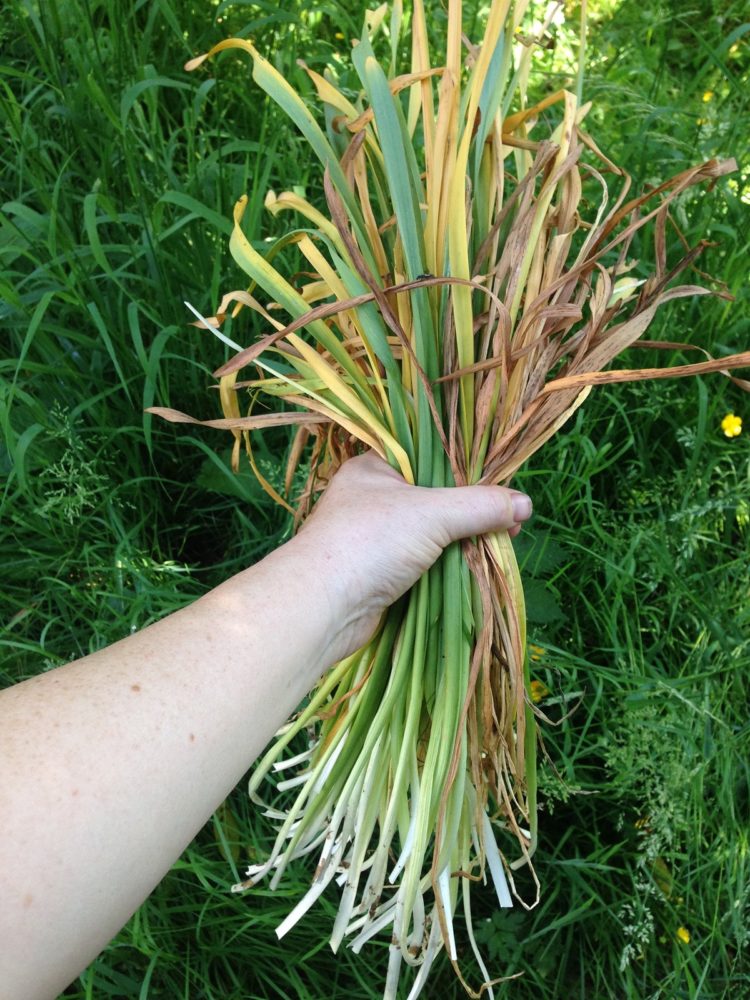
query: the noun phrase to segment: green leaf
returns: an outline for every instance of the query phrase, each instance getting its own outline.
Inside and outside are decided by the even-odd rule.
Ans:
[[[192,90],[192,85],[184,81],[180,81],[164,76],[157,76],[148,79],[139,81],[128,88],[123,92],[120,103],[120,121],[123,131],[126,127],[128,117],[137,100],[144,92],[159,87],[166,87],[184,90]]]
[[[565,616],[556,597],[551,593],[546,584],[541,581],[532,578],[526,580],[524,588],[525,594],[527,619],[536,624],[549,624],[553,622],[564,620]]]

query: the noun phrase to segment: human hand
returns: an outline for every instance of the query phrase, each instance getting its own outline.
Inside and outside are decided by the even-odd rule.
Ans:
[[[325,589],[341,634],[334,646],[341,657],[349,654],[369,639],[385,609],[407,591],[436,561],[447,544],[472,535],[505,530],[514,537],[532,513],[531,499],[516,490],[482,485],[444,488],[415,487],[408,483],[372,451],[345,462],[291,545],[305,550],[305,557],[319,566],[321,586]]]

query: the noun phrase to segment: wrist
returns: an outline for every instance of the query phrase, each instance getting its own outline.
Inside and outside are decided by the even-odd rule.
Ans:
[[[366,588],[359,576],[359,563],[351,548],[351,540],[311,524],[273,554],[288,561],[287,572],[292,572],[306,594],[314,595],[314,603],[321,622],[326,622],[325,668],[352,653],[367,641],[377,625],[380,615],[365,599]]]
[[[207,595],[209,600],[221,602],[221,613],[234,642],[255,645],[256,651],[269,653],[271,645],[284,647],[297,659],[300,682],[304,685],[303,696],[338,658],[338,634],[343,612],[332,580],[336,562],[324,558],[307,540],[297,536],[284,544],[257,563],[236,575]],[[259,625],[269,640],[269,645],[258,651]]]

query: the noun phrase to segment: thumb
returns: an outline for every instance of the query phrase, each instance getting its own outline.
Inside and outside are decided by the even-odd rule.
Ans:
[[[441,512],[441,522],[449,541],[455,541],[471,536],[496,531],[507,530],[514,534],[519,530],[522,523],[531,517],[533,508],[531,499],[525,493],[503,487],[480,485],[462,487],[428,488],[423,492],[429,494],[429,502],[435,504]]]

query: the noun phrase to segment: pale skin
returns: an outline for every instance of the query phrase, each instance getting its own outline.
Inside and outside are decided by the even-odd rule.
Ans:
[[[298,536],[249,569],[241,572],[188,607],[99,652],[0,692],[0,943],[0,997],[52,1000],[78,975],[132,915],[326,669],[369,639],[383,612],[423,574],[451,541],[490,531],[508,530],[514,536],[532,512],[528,496],[498,487],[478,486],[450,489],[413,488],[371,453],[346,462]]]

